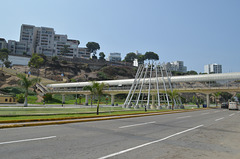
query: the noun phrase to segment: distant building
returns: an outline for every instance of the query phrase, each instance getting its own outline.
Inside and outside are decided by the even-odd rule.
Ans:
[[[139,66],[138,59],[134,59],[133,64],[133,66],[138,67]]]
[[[8,49],[11,55],[12,54],[19,55],[23,55],[23,53],[27,53],[27,49],[28,49],[27,43],[23,42],[19,42],[12,40],[8,40]]]
[[[137,56],[142,55],[142,53],[139,53],[137,49],[135,53]]]
[[[21,55],[25,53],[29,55],[31,55],[34,53],[38,53],[43,54],[47,56],[58,56],[60,55],[65,57],[72,58],[76,57],[88,59],[90,58],[90,54],[86,49],[79,47],[80,42],[79,41],[79,40],[68,39],[67,35],[55,34],[54,28],[44,27],[36,27],[33,25],[29,25],[23,24],[21,27],[20,35],[20,39],[18,43],[18,41],[9,40],[9,43],[7,47],[10,50],[11,54],[16,54]],[[68,48],[69,52],[62,54],[62,50],[65,46],[69,47]]]
[[[5,39],[4,38],[0,38],[0,49],[8,48],[7,47],[7,43]]]
[[[34,52],[46,55],[47,56],[53,56],[54,42],[54,35],[55,33],[53,28],[41,27],[35,27],[36,31],[36,39],[34,39],[35,43],[33,46],[34,48],[33,47]]]
[[[116,62],[120,62],[121,60],[121,53],[110,53],[108,59],[108,61]]]
[[[26,53],[29,55],[31,55],[35,52],[34,47],[37,42],[36,43],[37,29],[35,26],[31,25],[27,25],[23,24],[21,27],[20,33],[20,37],[19,42],[24,43],[26,43],[27,49]]]
[[[89,59],[91,54],[87,49],[86,47],[78,47],[78,57],[80,58]]]
[[[172,71],[174,71],[186,73],[187,72],[187,68],[188,67],[184,66],[184,62],[182,61],[175,61],[173,62],[168,62],[165,64],[163,65],[165,66],[167,70]]]
[[[212,64],[204,65],[204,73],[210,74],[213,73],[222,73],[222,65],[221,65],[214,63],[216,64]]]

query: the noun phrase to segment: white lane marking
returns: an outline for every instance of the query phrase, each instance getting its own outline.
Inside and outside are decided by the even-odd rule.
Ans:
[[[221,118],[214,120],[217,121],[224,119],[224,117]]]
[[[177,119],[179,119],[191,117],[192,116],[185,116],[181,117],[177,117]]]
[[[57,136],[50,136],[48,137],[43,137],[39,138],[27,139],[14,141],[2,142],[1,141],[0,145],[7,144],[15,143],[24,142],[32,141],[43,140],[54,138]]]
[[[232,116],[236,114],[234,113],[233,113],[228,116]]]
[[[209,114],[209,112],[205,113],[200,114],[202,115]]]
[[[98,158],[99,159],[104,159],[119,155],[133,150],[144,147],[145,146],[146,146],[159,142],[163,141],[175,136],[185,133],[189,131],[194,130],[198,128],[203,126],[204,125],[200,125],[195,127],[179,132],[174,134],[161,139],[150,142],[140,145],[138,145],[138,146],[123,150],[109,155]]]
[[[149,122],[137,124],[124,126],[118,127],[121,128],[125,128],[132,127],[136,126],[149,124],[154,123],[156,123],[156,121],[151,121],[153,122]]]
[[[240,111],[236,112],[239,113],[240,113]]]

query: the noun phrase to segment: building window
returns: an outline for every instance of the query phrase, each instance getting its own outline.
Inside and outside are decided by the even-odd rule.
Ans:
[[[8,99],[5,99],[5,102],[8,102]]]

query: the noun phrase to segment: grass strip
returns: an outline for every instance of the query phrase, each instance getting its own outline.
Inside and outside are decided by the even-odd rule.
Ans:
[[[63,120],[75,119],[90,118],[106,117],[110,116],[114,116],[133,115],[137,115],[137,114],[141,115],[155,113],[170,113],[181,112],[185,112],[197,110],[201,110],[199,109],[189,109],[187,110],[175,110],[153,111],[144,112],[142,111],[124,111],[108,112],[104,112],[99,115],[94,114],[96,113],[80,114],[67,114],[61,115],[35,116],[28,116],[10,117],[0,117],[0,123],[12,123],[25,122],[44,121]]]

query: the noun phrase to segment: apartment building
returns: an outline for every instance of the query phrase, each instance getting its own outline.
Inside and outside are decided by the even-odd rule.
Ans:
[[[121,53],[110,53],[108,57],[108,61],[116,62],[120,62],[121,60]]]
[[[175,61],[173,62],[168,62],[165,64],[163,65],[165,66],[167,70],[172,71],[183,72],[183,73],[187,72],[187,68],[188,67],[184,66],[184,62],[182,61]]]
[[[20,33],[20,37],[19,42],[24,43],[26,43],[27,48],[26,53],[29,55],[33,55],[31,54],[35,52],[34,47],[35,49],[35,44],[36,38],[37,28],[35,26],[31,25],[27,25],[23,24],[21,27]]]
[[[0,49],[8,48],[7,47],[7,43],[5,39],[4,38],[0,38]]]
[[[37,32],[36,33],[36,39],[34,49],[36,53],[41,53],[47,56],[53,56],[54,42],[54,35],[55,33],[53,28],[43,27],[36,27]]]
[[[210,74],[213,73],[222,73],[222,65],[220,65],[215,63],[213,64],[204,65],[204,73]]]
[[[8,47],[7,47],[11,55],[12,54],[19,55],[24,55],[22,54],[27,53],[28,47],[26,42],[19,42],[12,40],[8,40]]]
[[[13,40],[9,40],[8,49],[10,50],[11,54],[17,54],[21,55],[25,52],[26,54],[31,55],[34,53],[38,53],[43,54],[47,56],[58,56],[60,55],[68,58],[72,58],[76,57],[88,59],[90,58],[90,54],[87,50],[86,48],[81,48],[78,47],[80,43],[79,40],[68,39],[67,35],[57,34],[55,34],[54,28],[44,27],[36,27],[33,25],[29,25],[23,24],[21,27],[20,34],[20,38],[19,42]],[[66,46],[68,51],[63,54],[63,48]]]
[[[78,57],[80,58],[89,59],[91,55],[91,51],[90,53],[86,47],[78,47]]]

